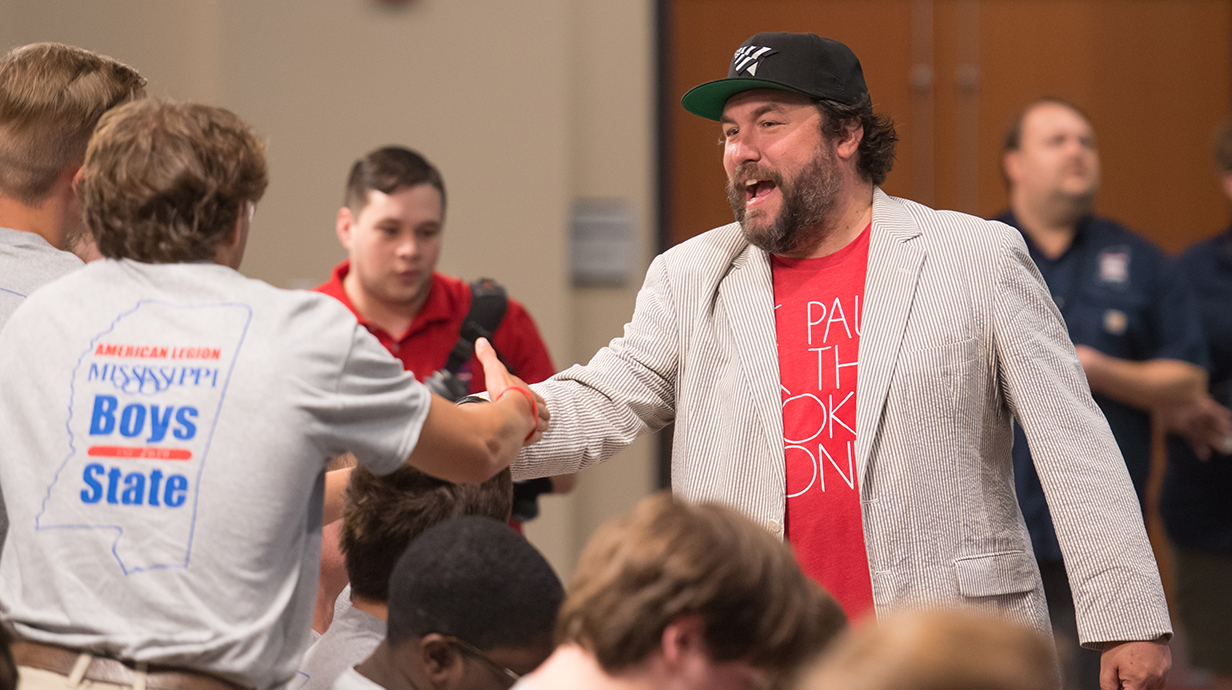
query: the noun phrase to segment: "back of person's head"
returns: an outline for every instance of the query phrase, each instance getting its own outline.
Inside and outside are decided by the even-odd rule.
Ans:
[[[220,107],[144,99],[115,108],[103,116],[87,151],[79,186],[86,223],[104,257],[127,258],[149,263],[174,263],[213,260],[219,247],[231,240],[241,211],[261,198],[268,182],[263,143],[246,123],[233,113]]]
[[[549,650],[554,622],[564,594],[562,584],[541,554],[527,541],[502,522],[480,516],[464,516],[447,520],[430,528],[412,542],[398,560],[390,579],[387,641],[392,648],[432,633],[454,637],[484,651],[500,648],[524,648],[539,645]]]
[[[54,43],[37,43],[16,48],[0,57],[0,193],[31,207],[44,199],[65,169],[81,163],[90,137],[102,115],[118,105],[144,96],[145,81],[135,70],[112,59],[75,47]]]
[[[413,540],[430,527],[454,517],[474,515],[507,522],[512,508],[512,483],[510,471],[506,469],[482,484],[450,483],[430,476],[412,467],[405,466],[385,476],[378,476],[361,466],[353,470],[346,492],[340,541],[353,594],[375,601],[387,601],[391,574],[399,557]]]
[[[442,211],[445,207],[446,196],[443,178],[437,168],[419,153],[401,146],[387,146],[373,150],[354,163],[348,177],[344,204],[357,216],[368,203],[369,192],[374,190],[386,194],[392,194],[399,189],[428,184],[440,193]]]
[[[804,679],[797,690],[828,690],[835,687],[850,690],[1056,690],[1059,680],[1050,641],[1038,632],[986,613],[966,610],[904,611],[881,619],[874,625],[859,629],[833,647]]]
[[[557,626],[558,642],[574,642],[592,653],[605,671],[611,674],[641,663],[659,649],[665,629],[681,616],[701,616],[707,650],[712,662],[743,661],[774,673],[788,672],[820,650],[847,625],[845,615],[835,600],[801,571],[789,547],[733,509],[714,503],[688,504],[666,492],[642,500],[632,512],[603,526],[584,549]]]

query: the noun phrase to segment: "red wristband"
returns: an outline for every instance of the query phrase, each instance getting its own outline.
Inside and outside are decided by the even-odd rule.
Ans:
[[[510,391],[517,391],[525,395],[532,405],[531,415],[534,422],[534,427],[524,440],[524,443],[532,437],[538,429],[539,425],[539,421],[537,413],[537,404],[534,395],[527,386],[511,386],[504,389],[501,393],[497,395],[496,400],[499,401],[501,397]]]

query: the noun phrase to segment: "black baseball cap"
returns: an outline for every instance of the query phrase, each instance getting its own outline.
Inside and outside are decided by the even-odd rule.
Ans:
[[[682,106],[691,113],[713,120],[719,120],[728,99],[739,92],[760,88],[772,88],[800,93],[814,98],[830,100],[849,105],[856,105],[869,96],[859,61],[853,52],[841,42],[809,33],[766,32],[757,34],[745,41],[735,53],[726,78],[705,83],[691,89],[682,98]]]

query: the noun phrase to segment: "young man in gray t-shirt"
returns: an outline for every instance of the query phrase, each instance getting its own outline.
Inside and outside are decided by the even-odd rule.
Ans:
[[[0,56],[0,330],[21,302],[34,289],[81,266],[83,262],[67,250],[83,233],[79,202],[73,182],[83,160],[88,140],[100,116],[112,107],[144,95],[145,80],[132,69],[112,59],[79,48],[53,43],[40,43],[16,48]],[[0,496],[0,552],[4,544],[8,524],[2,492]]]
[[[156,687],[185,684],[274,688],[290,682],[308,644],[319,554],[327,459],[348,451],[373,472],[383,475],[408,463],[449,481],[483,481],[508,465],[524,443],[538,441],[548,418],[539,401],[502,367],[485,341],[478,346],[494,403],[460,408],[430,394],[335,299],[309,292],[280,290],[238,274],[255,206],[267,184],[263,145],[238,117],[221,108],[141,100],[105,114],[87,152],[79,184],[87,224],[106,260],[92,263],[29,296],[0,335],[0,481],[10,505],[9,545],[0,561],[0,613],[24,640],[14,648],[24,687],[62,687],[75,663],[89,680]]]

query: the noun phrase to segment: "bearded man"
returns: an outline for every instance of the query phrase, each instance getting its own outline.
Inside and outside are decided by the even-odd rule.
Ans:
[[[1039,574],[1013,489],[1012,419],[1024,429],[1066,553],[1084,644],[1103,649],[1104,687],[1161,687],[1170,663],[1168,610],[1130,480],[1107,423],[1091,396],[1063,322],[1018,232],[1008,226],[889,197],[878,188],[891,168],[896,137],[891,121],[874,113],[858,60],[845,45],[810,34],[753,35],[734,55],[727,78],[703,84],[684,95],[685,109],[721,123],[727,177],[737,222],[690,239],[653,260],[627,330],[584,366],[576,366],[535,387],[553,409],[553,424],[540,445],[521,451],[514,477],[562,474],[605,460],[641,433],[673,424],[672,488],[683,499],[731,504],[792,544],[805,570],[835,595],[852,619],[907,606],[978,605],[1047,633],[1048,615]]]

